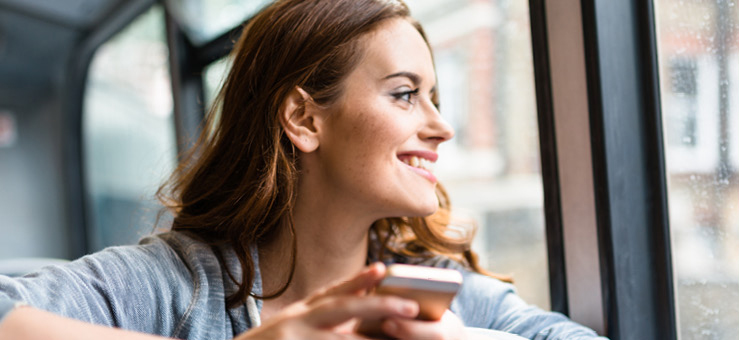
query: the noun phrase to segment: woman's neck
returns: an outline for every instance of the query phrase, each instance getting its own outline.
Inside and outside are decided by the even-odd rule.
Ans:
[[[292,259],[292,246],[293,238],[297,243],[297,252],[292,280],[284,293],[277,298],[265,300],[262,312],[263,319],[268,318],[270,314],[293,302],[306,298],[318,290],[354,276],[366,266],[368,250],[369,229],[380,213],[368,211],[368,205],[355,199],[353,193],[347,193],[343,187],[336,187],[323,171],[303,171],[300,179],[292,215],[294,236],[288,228],[282,228],[270,244],[260,245],[259,253],[260,259],[259,264],[262,276],[263,294],[275,293],[284,286],[290,274]],[[305,163],[300,166],[306,169],[318,168]],[[316,156],[311,154],[303,158],[303,162],[309,162],[309,156]]]
[[[295,261],[295,270],[290,284],[285,292],[277,298],[266,300],[263,320],[270,309],[279,309],[293,302],[306,298],[319,289],[334,284],[339,280],[351,278],[366,266],[368,246],[368,231],[372,221],[360,220],[341,209],[333,209],[315,199],[305,201],[297,200],[293,213],[295,239],[297,243],[297,255]],[[293,234],[284,227],[269,244],[261,245],[259,249],[259,264],[262,278],[263,294],[269,295],[283,287],[290,274],[290,265],[292,261],[292,250]]]

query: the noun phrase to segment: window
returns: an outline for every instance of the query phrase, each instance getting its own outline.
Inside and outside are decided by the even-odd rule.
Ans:
[[[670,89],[668,93],[670,100],[665,102],[670,104],[668,111],[672,113],[667,116],[666,127],[667,133],[668,145],[674,147],[685,147],[692,148],[696,147],[698,135],[696,129],[697,122],[696,119],[698,107],[697,94],[697,64],[694,59],[676,57],[670,61],[669,72]]]
[[[437,71],[442,115],[456,129],[455,139],[440,146],[440,158],[435,170],[450,195],[454,214],[460,221],[474,220],[478,227],[473,250],[477,251],[482,265],[492,272],[512,275],[520,295],[527,301],[546,309],[550,306],[547,256],[544,223],[542,183],[540,169],[536,103],[534,90],[529,15],[526,1],[447,1],[407,0],[412,15],[423,24],[433,49]]]
[[[171,85],[167,62],[168,54],[165,36],[164,17],[162,8],[156,5],[99,48],[92,61],[86,88],[83,116],[84,157],[88,203],[89,243],[90,250],[94,251],[110,245],[132,243],[152,231],[159,207],[153,196],[159,186],[176,164],[176,145],[174,130]]]
[[[202,44],[226,32],[230,29],[237,26],[245,20],[257,12],[267,4],[270,0],[251,0],[247,1],[229,0],[181,0],[169,8],[173,11],[178,20],[187,32],[191,40],[197,44]]]
[[[737,153],[739,146],[739,69],[739,2],[730,0],[688,1],[661,0],[656,2],[657,29],[662,86],[661,91],[663,119],[665,123],[665,145],[672,247],[676,288],[676,300],[680,339],[736,339],[739,334],[739,306],[736,302],[739,289],[739,184]]]
[[[231,66],[231,59],[227,56],[205,67],[203,80],[204,80],[205,112],[208,113],[215,99],[224,83]]]
[[[0,111],[0,148],[5,148],[12,147],[15,143],[17,139],[17,130],[14,116],[6,111]]]

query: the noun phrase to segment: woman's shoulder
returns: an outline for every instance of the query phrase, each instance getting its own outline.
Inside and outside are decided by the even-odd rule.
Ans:
[[[17,282],[21,285],[40,288],[34,295],[42,296],[53,291],[76,290],[84,296],[107,295],[109,299],[133,299],[140,298],[144,300],[154,298],[176,305],[186,306],[204,289],[222,289],[221,267],[217,257],[208,245],[182,233],[174,232],[167,232],[145,237],[136,245],[128,245],[112,246],[64,264],[45,268],[20,278]],[[137,293],[132,295],[131,287],[136,287]]]
[[[121,273],[127,275],[137,272],[143,271],[151,275],[152,270],[160,269],[171,274],[177,273],[176,268],[181,267],[189,267],[202,261],[210,251],[206,245],[184,234],[176,232],[166,232],[160,234],[150,235],[143,238],[135,245],[122,245],[109,247],[71,262],[69,267],[99,267],[109,274]]]
[[[78,279],[81,285],[93,284],[114,295],[121,294],[130,294],[130,287],[135,284],[142,293],[147,292],[156,295],[168,292],[176,293],[173,297],[180,304],[187,304],[198,285],[198,273],[206,259],[213,256],[204,256],[206,247],[201,243],[183,234],[174,232],[145,236],[138,244],[113,246],[82,257],[65,265],[40,271],[38,275],[42,278],[48,276],[51,281],[56,277],[72,277]]]
[[[178,245],[171,240],[182,239],[177,235],[148,236],[137,245],[128,245],[109,247],[67,263],[45,267],[17,278],[0,277],[0,299],[12,304],[22,303],[60,315],[93,323],[164,335],[170,334],[179,319],[174,315],[181,315],[190,303],[195,291],[191,274],[178,254]],[[173,314],[166,318],[166,313]]]
[[[175,259],[187,265],[195,265],[205,260],[216,257],[213,249],[210,245],[194,236],[181,232],[171,231],[152,235],[142,238],[138,245],[139,251],[148,256],[162,256]]]
[[[240,275],[241,270],[238,258],[232,249],[227,246],[219,246],[208,243],[191,234],[174,231],[170,231],[144,238],[139,243],[137,251],[141,254],[143,260],[152,261],[163,267],[171,273],[180,273],[176,275],[182,277],[196,286],[203,288],[222,290],[228,285],[226,281],[229,276],[224,272],[229,271],[232,275]],[[116,251],[126,251],[125,248]]]
[[[215,255],[215,247],[178,231],[144,237],[138,244],[110,247],[65,264],[46,268],[21,278],[0,280],[0,300],[24,303],[62,315],[90,322],[150,333],[181,338],[208,338],[212,335],[224,333],[223,323],[226,319],[224,296],[224,276],[220,259],[226,256]],[[195,320],[208,320],[209,327],[199,327]]]

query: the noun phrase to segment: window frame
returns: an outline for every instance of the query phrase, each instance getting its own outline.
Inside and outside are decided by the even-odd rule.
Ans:
[[[243,22],[217,37],[199,46],[194,44],[186,34],[185,30],[176,22],[170,8],[165,6],[168,48],[170,52],[170,72],[172,76],[172,83],[176,132],[178,144],[179,157],[194,144],[200,133],[202,127],[201,123],[206,116],[207,112],[204,88],[204,74],[206,67],[230,53],[248,20]]]
[[[547,19],[544,1],[530,0],[529,5],[532,41],[532,54],[534,66],[534,81],[536,97],[539,133],[539,140],[542,181],[544,196],[545,231],[546,235],[550,286],[550,305],[552,310],[568,315],[570,314],[567,290],[567,275],[565,265],[564,241],[561,191],[559,177],[559,164],[557,148],[556,132],[554,128],[554,120],[551,83],[551,69],[549,61],[549,43],[547,37]]]
[[[570,290],[566,297],[571,315],[576,322],[584,314],[574,315],[578,308],[591,315],[603,315],[599,325],[589,325],[604,332],[613,339],[677,338],[664,155],[653,1],[531,0],[532,20],[536,8],[538,19],[547,25],[547,15],[570,13],[582,36],[583,44],[575,48],[574,68],[585,72],[586,82],[579,92],[557,91],[558,87],[572,79],[556,78],[556,70],[564,62],[573,63],[558,57],[573,52],[555,36],[562,27],[532,30],[533,34],[544,34],[533,41],[546,41],[534,49],[544,56],[535,59],[536,67],[546,74],[537,78],[537,86],[540,115],[550,115],[539,122],[549,122],[550,126],[540,123],[541,134],[555,134],[552,141],[557,151],[558,167],[554,168],[556,162],[542,163],[543,172],[551,173],[544,180],[563,179],[553,174],[580,171],[592,172],[592,177],[581,176],[578,183],[545,184],[545,188],[579,186],[591,188],[592,199],[579,201],[590,204],[596,223],[567,223],[567,211],[577,200],[568,199],[566,193],[559,192],[560,207],[547,206],[547,222],[561,220],[564,243],[550,239],[550,245],[564,244],[564,253],[581,252],[582,243],[567,241],[569,236],[594,227],[598,238],[595,254],[599,260],[599,272],[587,274],[590,278],[598,276],[602,301],[589,306],[572,302],[585,300],[578,296],[592,293],[582,290]],[[560,157],[569,150],[563,147],[564,136],[556,133],[556,124],[574,124],[567,112],[557,112],[557,102],[567,103],[586,100],[588,114],[575,122],[589,126],[590,157],[585,168],[574,168]],[[578,278],[571,272],[580,270],[581,264],[571,257],[563,256],[564,263],[551,267],[561,272],[549,274],[564,276],[568,285]]]
[[[85,183],[84,145],[82,127],[84,97],[89,70],[93,58],[97,49],[158,2],[155,0],[129,0],[121,4],[109,12],[107,16],[83,36],[71,55],[69,63],[69,77],[65,80],[66,84],[63,95],[66,99],[63,104],[63,117],[62,122],[65,135],[61,153],[64,160],[64,197],[70,204],[66,213],[66,221],[69,233],[69,246],[71,258],[79,258],[91,252],[92,248],[89,238],[92,218],[88,205],[90,204]]]
[[[606,318],[610,336],[617,339],[648,338],[677,339],[666,180],[654,6],[653,0],[607,1],[583,1],[583,24],[585,33],[588,82],[595,165],[596,201],[602,265],[605,277],[603,281]],[[635,185],[630,185],[626,179],[642,179]]]

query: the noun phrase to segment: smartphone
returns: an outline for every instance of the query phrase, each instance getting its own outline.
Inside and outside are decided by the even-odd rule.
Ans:
[[[458,270],[401,264],[394,264],[387,267],[385,277],[375,289],[372,294],[387,295],[393,295],[416,301],[419,305],[419,313],[417,319],[429,321],[438,321],[449,307],[452,300],[459,290],[462,284],[462,275]],[[381,324],[383,320],[361,320],[356,329],[357,333],[373,338],[382,339],[388,339],[381,330]]]

